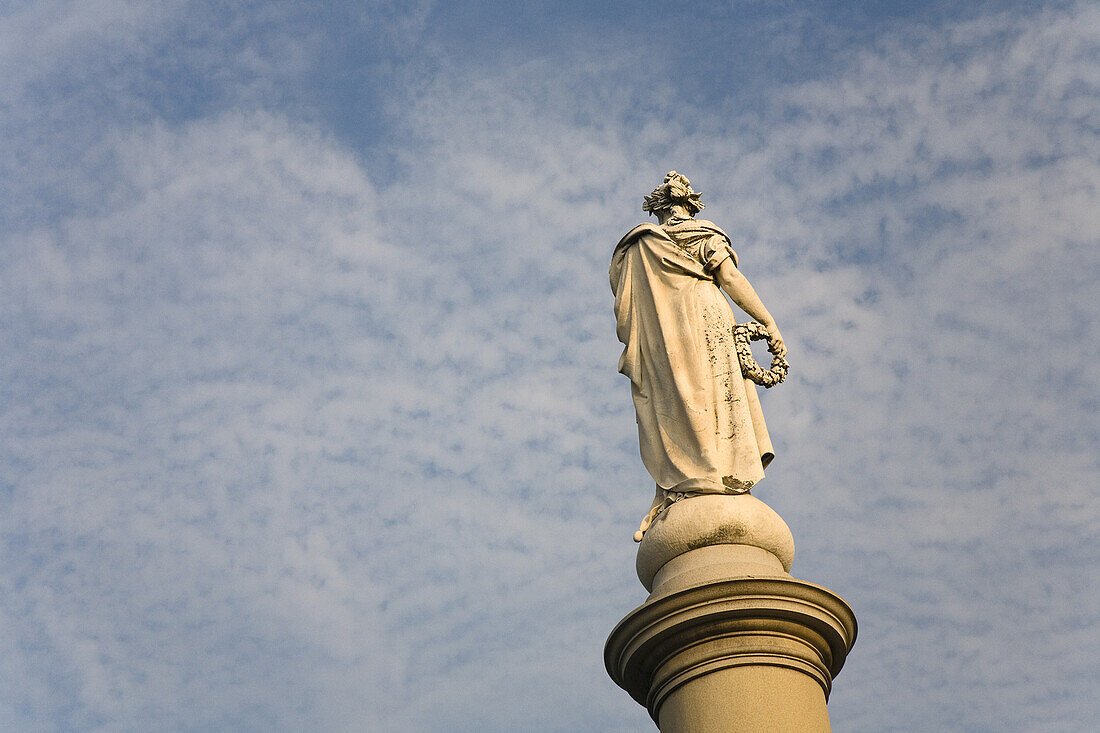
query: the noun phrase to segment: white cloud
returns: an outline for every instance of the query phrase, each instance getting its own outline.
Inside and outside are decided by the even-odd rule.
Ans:
[[[609,333],[592,320],[593,344],[577,340],[554,319],[559,307],[586,316],[608,309],[602,274],[609,247],[633,221],[639,198],[666,169],[684,170],[705,190],[711,215],[739,240],[744,267],[778,317],[794,353],[794,381],[764,398],[783,452],[758,494],[781,509],[801,543],[795,570],[849,591],[869,630],[838,690],[837,713],[843,721],[923,666],[949,720],[1017,723],[1007,711],[1025,686],[1008,671],[1030,657],[1000,641],[1017,633],[1009,624],[987,621],[988,609],[1016,607],[1010,590],[1050,574],[1085,573],[1087,566],[1050,543],[1078,545],[1093,522],[1095,460],[1077,452],[1097,441],[1088,405],[1095,403],[1097,373],[1081,347],[1095,335],[1094,277],[1097,239],[1096,166],[1088,123],[1077,100],[1093,94],[1094,11],[1081,6],[1071,13],[1048,13],[1023,21],[1005,16],[893,36],[864,54],[845,77],[779,89],[770,108],[737,112],[727,126],[693,106],[680,109],[657,93],[638,101],[602,89],[637,88],[627,60],[607,73],[606,88],[593,84],[588,61],[545,73],[539,61],[486,78],[446,76],[412,108],[413,129],[434,144],[420,160],[410,160],[406,189],[434,191],[415,212],[441,242],[452,227],[476,231],[477,251],[455,254],[513,263],[511,270],[465,270],[472,290],[495,294],[509,318],[529,328],[527,363],[553,362],[552,344],[572,343],[586,368],[551,398],[561,404],[574,389],[602,402],[617,398],[599,375],[613,363],[604,349]],[[621,413],[588,442],[620,455],[596,455],[595,466],[633,461],[630,419]],[[637,486],[633,501],[612,478],[615,513],[631,517],[645,506],[644,478],[625,473]],[[973,649],[966,664],[945,665],[928,633]],[[955,694],[973,676],[993,703],[968,713],[969,696]],[[882,645],[894,645],[906,655],[892,675],[874,660]],[[896,711],[936,727],[926,705]],[[1081,673],[1092,663],[1084,652],[1060,663]],[[898,606],[891,597],[908,585],[921,594]],[[1072,585],[1061,598],[1087,604],[1084,590]],[[1066,682],[1051,671],[1046,684],[1049,697]],[[956,597],[947,621],[936,608]],[[879,711],[869,729],[896,715]],[[1060,558],[1039,561],[1038,546]],[[576,263],[568,281],[554,277]],[[1067,613],[1054,602],[1044,612]],[[1042,625],[1040,616],[1015,623]]]
[[[832,696],[837,728],[877,731],[902,718],[917,727],[1042,730],[1044,711],[1070,728],[1091,719],[1086,701],[1096,635],[1093,573],[1096,372],[1083,345],[1095,338],[1096,176],[1086,100],[1095,81],[1095,10],[1082,4],[1069,11],[896,32],[862,53],[843,77],[782,87],[765,109],[682,105],[673,86],[643,78],[642,49],[576,52],[494,72],[413,64],[407,93],[394,89],[388,113],[404,137],[395,178],[375,181],[343,144],[271,103],[272,71],[264,66],[248,84],[226,79],[227,106],[193,120],[80,126],[93,144],[67,171],[47,170],[20,183],[15,195],[30,202],[43,181],[73,180],[71,201],[5,230],[0,259],[0,424],[6,543],[0,614],[9,647],[0,657],[0,726],[53,728],[639,730],[648,717],[604,676],[602,638],[643,593],[632,577],[634,524],[649,502],[625,382],[618,374],[606,271],[611,245],[641,217],[640,198],[667,169],[684,170],[704,192],[708,215],[733,234],[746,271],[778,318],[792,350],[792,380],[763,397],[780,455],[758,494],[786,517],[800,545],[794,572],[849,596],[862,623],[861,639]]]

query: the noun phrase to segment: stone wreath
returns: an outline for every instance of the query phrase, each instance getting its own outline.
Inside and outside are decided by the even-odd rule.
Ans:
[[[743,376],[759,385],[769,388],[782,382],[788,374],[789,365],[785,357],[776,355],[776,345],[763,324],[753,321],[734,325],[734,345]],[[750,342],[764,339],[768,340],[768,350],[773,356],[769,370],[765,370],[755,361],[750,348]]]

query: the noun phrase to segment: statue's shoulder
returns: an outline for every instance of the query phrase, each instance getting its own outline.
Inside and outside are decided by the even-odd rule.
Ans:
[[[637,225],[633,228],[620,240],[615,249],[617,250],[629,245],[638,239],[644,236],[654,236],[659,238],[668,240],[669,236],[659,225],[649,222]]]
[[[726,232],[709,220],[699,219],[695,219],[695,224],[700,228],[717,233],[729,240],[731,239]]]

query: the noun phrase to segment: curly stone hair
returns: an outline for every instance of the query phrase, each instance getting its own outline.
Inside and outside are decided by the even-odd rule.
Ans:
[[[700,199],[700,194],[692,190],[689,179],[675,171],[671,171],[665,176],[662,184],[653,190],[651,194],[645,196],[642,207],[643,211],[653,214],[659,211],[670,209],[675,204],[683,205],[693,216],[703,209],[704,205]]]

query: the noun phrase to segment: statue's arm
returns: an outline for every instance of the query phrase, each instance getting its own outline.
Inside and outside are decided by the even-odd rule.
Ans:
[[[733,302],[752,318],[765,326],[777,347],[776,355],[784,356],[787,351],[774,320],[745,276],[739,271],[731,258],[726,258],[714,272],[715,280],[729,296]]]

